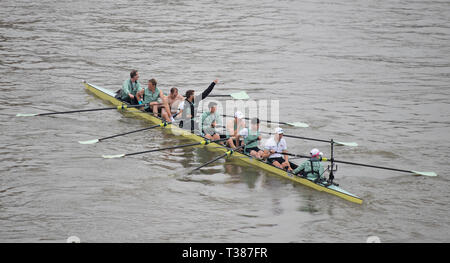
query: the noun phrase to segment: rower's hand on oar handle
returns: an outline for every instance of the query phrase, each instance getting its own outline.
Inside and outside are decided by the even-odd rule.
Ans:
[[[216,84],[217,84],[219,80],[217,79],[216,78],[213,82]]]

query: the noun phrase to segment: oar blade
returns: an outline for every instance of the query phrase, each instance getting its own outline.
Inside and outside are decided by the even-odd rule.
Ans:
[[[94,144],[100,141],[98,140],[100,139],[95,139],[91,140],[83,141],[77,141],[81,144]]]
[[[286,124],[296,127],[305,128],[309,127],[309,125],[305,123],[299,122],[290,122]]]
[[[434,177],[438,175],[434,172],[425,172],[415,171],[411,171],[412,173],[416,175],[429,176]]]
[[[238,100],[245,100],[250,98],[248,94],[244,91],[240,91],[242,92],[234,93],[230,94],[231,97]]]
[[[29,114],[23,113],[19,113],[15,115],[18,117],[27,117],[36,116],[39,114]]]
[[[125,154],[119,154],[117,155],[102,155],[102,157],[106,159],[121,158],[125,156]]]
[[[352,147],[356,147],[359,145],[355,142],[343,142],[335,141],[333,142],[337,145],[346,146]]]

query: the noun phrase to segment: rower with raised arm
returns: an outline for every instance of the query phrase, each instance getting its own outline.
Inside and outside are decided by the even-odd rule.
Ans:
[[[234,118],[227,121],[226,128],[226,132],[228,137],[230,137],[227,142],[228,146],[232,148],[240,147],[240,143],[239,139],[240,135],[239,134],[242,129],[245,128],[244,114],[240,111],[236,111],[234,115]],[[234,137],[234,141],[231,137]]]
[[[275,129],[275,134],[266,142],[263,157],[268,159],[269,163],[279,168],[283,169],[287,169],[288,171],[292,171],[291,165],[288,158],[287,154],[282,155],[283,153],[287,153],[287,144],[283,136],[284,132],[282,128],[279,127]]]
[[[155,117],[159,117],[158,116],[159,107],[164,107],[165,111],[160,115],[168,122],[172,122],[173,118],[168,104],[167,99],[163,92],[156,87],[157,83],[155,79],[150,79],[148,82],[148,87],[137,92],[136,97],[139,104],[146,104],[142,109],[148,112],[152,112]],[[163,103],[158,102],[159,97]]]
[[[208,88],[199,95],[195,96],[195,90],[189,90],[186,92],[185,101],[181,102],[178,108],[179,112],[178,116],[182,115],[181,116],[180,127],[189,130],[194,134],[195,128],[195,123],[194,119],[197,113],[198,104],[202,100],[206,98],[212,91],[214,87],[218,82],[216,78],[208,87]]]
[[[310,159],[305,161],[301,164],[294,170],[293,169],[293,174],[302,176],[312,181],[320,181],[324,172],[324,168],[322,163],[321,162],[321,158],[323,154],[317,149],[315,148],[310,151],[310,155],[311,155]]]
[[[219,114],[217,112],[217,103],[215,102],[209,102],[208,106],[210,110],[209,112],[203,112],[202,116],[201,117],[202,131],[204,135],[205,138],[212,140],[219,140],[221,135],[217,132],[216,127],[220,125],[221,125],[221,118]]]
[[[239,135],[243,137],[245,146],[244,149],[244,153],[249,154],[254,157],[260,159],[262,158],[264,152],[260,149],[258,147],[258,140],[261,140],[262,138],[260,134],[259,128],[259,124],[260,122],[259,118],[254,118],[251,120],[251,124],[250,128],[244,128],[240,131]]]
[[[142,89],[139,82],[138,83],[139,75],[139,74],[137,70],[132,70],[130,73],[130,79],[125,80],[123,83],[122,88],[117,96],[123,101],[127,102],[134,105],[138,104],[136,97],[137,92],[141,91]]]

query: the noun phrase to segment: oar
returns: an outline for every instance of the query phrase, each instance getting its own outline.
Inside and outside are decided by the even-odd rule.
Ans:
[[[304,137],[291,135],[283,134],[284,137],[287,137],[300,139],[316,141],[329,143],[333,143],[337,145],[347,146],[354,147],[355,147],[359,145],[355,142],[343,142],[332,140],[334,141],[328,140],[318,139],[314,138]],[[274,134],[272,133],[267,133],[270,134]]]
[[[131,105],[123,104],[116,107],[97,108],[91,109],[78,110],[68,111],[57,112],[37,113],[32,114],[34,113],[29,114],[25,113],[19,113],[15,116],[19,117],[23,117],[40,116],[44,116],[60,114],[67,114],[83,112],[99,111],[106,110],[110,110],[115,109],[119,110],[123,109],[140,107],[148,105],[149,104],[145,104]]]
[[[244,147],[245,147],[245,145],[241,145],[243,146],[240,146],[228,151],[224,154],[217,157],[210,161],[190,171],[189,173],[191,173],[200,169],[218,160],[231,155],[236,151]],[[247,143],[249,144],[254,142],[258,140],[256,139],[249,142]]]
[[[109,139],[134,133],[143,131],[148,130],[159,127],[164,127],[172,123],[168,122],[170,123],[163,122],[163,123],[155,125],[149,127],[136,130],[124,133],[114,135],[106,137],[95,139],[84,141],[79,141],[80,144],[93,144]]]
[[[336,163],[340,163],[354,165],[367,167],[381,169],[396,171],[400,172],[411,173],[416,175],[431,176],[436,176],[438,175],[434,172],[423,172],[411,170],[406,170],[402,169],[379,166],[378,166],[367,164],[358,163],[333,159],[333,160],[324,157],[320,160],[324,161],[328,161],[330,162],[332,161]],[[291,156],[293,156],[303,158],[310,158],[310,156],[287,153],[284,153]]]
[[[230,97],[230,96],[235,99],[240,100],[245,100],[250,98],[248,94],[244,91],[240,91],[242,92],[232,93],[228,95],[210,95],[207,97]]]
[[[296,127],[305,128],[309,127],[309,125],[305,123],[299,122],[288,122],[290,123],[284,122],[276,122],[268,120],[260,120],[260,122],[273,123],[285,125],[292,126]],[[223,114],[222,117],[227,117],[234,118],[234,116],[228,115]],[[246,117],[243,119],[247,120],[251,120],[251,118]]]
[[[136,130],[124,133],[114,135],[106,137],[95,139],[84,141],[79,141],[80,144],[93,144],[109,139],[113,138],[130,134],[143,131],[148,130],[159,127],[165,127],[170,124],[172,123],[170,122],[163,122],[163,123],[155,125],[149,127]],[[179,114],[177,113],[173,115],[173,119],[174,118]]]
[[[130,153],[126,154],[110,155],[102,155],[102,157],[107,159],[118,158],[135,155],[153,152],[161,151],[165,150],[181,148],[199,145],[206,145],[210,143],[213,143],[223,141],[229,139],[227,138],[222,138],[224,139],[214,140],[213,141],[205,140],[200,142],[188,144],[179,145],[163,148],[154,149],[145,151]]]

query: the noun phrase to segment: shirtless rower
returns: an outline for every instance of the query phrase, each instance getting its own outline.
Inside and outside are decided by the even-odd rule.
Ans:
[[[173,87],[170,89],[170,93],[167,97],[168,103],[171,110],[171,114],[173,115],[177,113],[179,105],[185,98],[181,95],[179,93],[177,88]],[[162,110],[162,115],[166,111],[164,107]],[[181,114],[178,114],[177,117],[180,118],[181,118]]]

